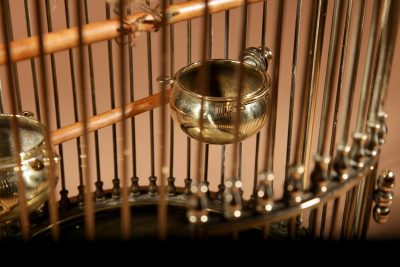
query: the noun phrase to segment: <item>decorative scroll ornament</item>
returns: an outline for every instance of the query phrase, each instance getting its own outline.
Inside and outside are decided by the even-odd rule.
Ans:
[[[393,172],[389,170],[385,170],[379,177],[377,183],[377,190],[375,191],[374,198],[375,206],[373,210],[373,214],[374,220],[378,223],[382,224],[387,222],[390,212],[390,210],[394,196],[395,176]]]
[[[379,150],[379,138],[380,124],[372,122],[368,122],[367,124],[368,130],[368,137],[365,144],[366,151],[366,155],[371,156],[375,156],[378,154]]]
[[[382,145],[386,143],[386,138],[388,131],[387,120],[388,114],[382,111],[378,113],[378,119],[380,126],[378,133],[379,144]]]
[[[285,180],[284,195],[285,201],[287,205],[292,206],[298,204],[302,201],[303,189],[302,178],[304,174],[304,166],[302,165],[296,165],[291,167],[289,171],[289,175],[286,181]]]
[[[262,214],[265,214],[271,211],[273,207],[274,203],[273,196],[273,192],[272,183],[274,179],[274,175],[270,172],[266,173],[265,172],[260,174],[258,178],[259,182],[256,191],[256,211]]]
[[[351,161],[351,164],[356,167],[361,168],[364,166],[364,162],[366,154],[365,149],[365,143],[367,139],[367,135],[362,133],[355,133],[353,136],[353,143],[351,147],[350,154],[349,156]]]
[[[349,170],[351,167],[350,159],[349,158],[350,146],[340,145],[337,148],[336,156],[335,157],[332,164],[333,164],[333,168],[336,173],[335,179],[340,182],[342,182],[348,179],[349,177]]]
[[[226,188],[224,192],[224,214],[225,218],[230,219],[237,219],[241,217],[242,215],[242,201],[241,192],[242,182],[237,179],[233,178],[230,178],[226,183]]]
[[[311,181],[312,183],[311,188],[313,192],[317,194],[324,193],[327,191],[327,185],[329,181],[328,170],[328,165],[330,162],[330,157],[326,156],[317,155],[315,159],[315,165],[314,169],[311,174]]]
[[[208,201],[207,197],[208,187],[204,184],[197,185],[196,183],[193,183],[191,187],[191,194],[187,202],[187,217],[190,222],[196,224],[202,223],[206,223],[208,220],[208,211],[207,209],[208,205]]]

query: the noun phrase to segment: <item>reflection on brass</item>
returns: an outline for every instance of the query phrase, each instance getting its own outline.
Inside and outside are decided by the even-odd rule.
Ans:
[[[41,206],[47,199],[49,186],[47,176],[49,169],[49,158],[54,161],[53,167],[58,163],[59,158],[50,151],[46,151],[44,142],[43,131],[43,127],[37,120],[25,116],[17,115],[21,150],[20,154],[22,177],[24,181],[26,189],[26,197],[28,209],[31,211]],[[12,115],[1,114],[0,117],[0,208],[0,222],[7,221],[19,217],[18,192],[18,185],[17,164],[13,158],[14,149],[11,128]]]
[[[239,111],[241,116],[239,131],[239,141],[244,139],[258,132],[264,124],[269,113],[270,91],[270,80],[267,74],[262,70],[247,63],[241,65],[240,61],[216,59],[204,62],[196,62],[182,69],[175,75],[173,91],[171,97],[170,103],[172,116],[179,125],[183,131],[191,137],[200,141],[211,144],[224,144],[233,143],[235,136],[235,113]],[[206,93],[204,88],[199,88],[198,78],[203,67],[207,67],[209,72],[210,86]],[[237,76],[242,65],[243,69],[243,94],[240,107],[236,107],[238,87],[237,89],[238,80]],[[203,125],[200,130],[201,112],[201,103],[203,100]]]
[[[386,223],[388,219],[393,201],[394,197],[395,177],[394,173],[389,170],[385,170],[379,177],[377,183],[377,189],[374,194],[375,206],[373,210],[373,216],[375,221],[380,224]]]

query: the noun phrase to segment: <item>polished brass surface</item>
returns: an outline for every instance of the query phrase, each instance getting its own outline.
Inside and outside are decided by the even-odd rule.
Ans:
[[[390,213],[394,195],[395,180],[395,176],[393,172],[389,170],[384,170],[378,179],[377,185],[377,189],[374,194],[374,199],[375,205],[373,213],[374,220],[378,223],[382,224],[387,222]]]
[[[47,176],[47,172],[49,172],[49,161],[53,160],[56,164],[60,159],[51,152],[46,151],[44,142],[43,127],[39,122],[34,119],[23,116],[16,115],[18,121],[21,152],[20,154],[22,175],[26,188],[25,198],[26,197],[28,209],[31,211],[41,206],[47,199],[49,188]],[[13,115],[1,114],[0,117],[0,207],[0,222],[7,221],[19,217],[19,203],[17,195],[18,189],[17,164],[12,156],[14,152],[14,147],[10,125]]]
[[[234,129],[235,112],[238,108],[236,107],[237,91],[236,84],[237,80],[236,75],[242,65],[244,74],[242,103],[239,108],[241,113],[241,121],[239,131],[239,140],[243,140],[248,137],[258,132],[264,124],[269,113],[270,89],[270,80],[268,75],[262,71],[247,64],[242,64],[238,61],[230,60],[222,60],[216,59],[210,61],[194,63],[180,70],[175,76],[175,82],[170,103],[171,111],[174,119],[179,125],[184,132],[193,138],[206,143],[213,144],[226,144],[231,143],[235,140]],[[205,65],[210,69],[210,90],[203,95],[199,92],[203,89],[196,86],[196,80],[199,74],[200,70]],[[204,101],[203,128],[200,132],[200,109],[202,100]]]

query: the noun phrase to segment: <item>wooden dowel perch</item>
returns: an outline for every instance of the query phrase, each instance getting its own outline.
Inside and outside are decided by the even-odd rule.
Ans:
[[[158,93],[128,104],[125,107],[125,118],[131,117],[159,107],[163,103],[168,103],[170,98],[171,89],[165,90],[165,98],[162,102],[161,93]],[[88,132],[92,132],[99,129],[109,126],[118,122],[123,119],[122,112],[122,107],[117,108],[113,109],[89,118],[88,121]],[[77,122],[53,131],[51,135],[51,141],[52,145],[57,145],[76,138],[83,135],[83,126],[82,122]]]
[[[113,19],[89,24],[82,26],[83,42],[85,45],[116,38],[121,34],[129,34],[135,31],[143,32],[155,31],[159,28],[160,19],[149,13],[142,12],[127,16],[124,19],[127,27],[120,31],[120,19]],[[77,27],[49,33],[43,35],[45,55],[73,48],[79,46],[79,32]],[[204,15],[204,9],[205,5],[203,0],[197,0],[168,6],[166,14],[168,24],[175,23],[196,18]],[[15,62],[24,60],[39,56],[39,36],[32,37],[13,41],[10,46],[11,52],[11,61]],[[215,13],[238,7],[242,5],[245,0],[212,0],[208,1],[210,13]],[[0,66],[6,63],[5,45],[0,45]],[[248,0],[248,4],[265,1],[263,0]]]

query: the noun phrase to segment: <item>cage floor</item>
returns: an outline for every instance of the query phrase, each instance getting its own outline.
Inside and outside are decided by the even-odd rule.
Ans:
[[[131,208],[131,213],[132,217],[131,224],[131,239],[149,240],[158,239],[157,230],[158,232],[157,215],[157,205],[145,205],[143,206],[135,206]],[[121,233],[120,208],[114,208],[110,210],[97,211],[95,217],[96,226],[95,230],[96,240],[121,240]],[[181,206],[174,206],[168,206],[168,222],[167,239],[190,239],[194,237],[191,225],[187,222],[186,215],[186,208]],[[62,220],[60,224],[60,240],[85,240],[85,226],[84,215],[82,215]],[[237,239],[244,240],[248,239],[255,240],[262,240],[264,236],[264,229],[253,228],[248,230],[237,233],[232,233],[210,237],[209,235],[206,239],[223,240],[228,240]],[[287,238],[286,224],[282,223],[280,224],[270,225],[269,234],[270,239],[275,240],[281,240]],[[33,240],[49,241],[52,240],[50,227],[33,236]],[[221,214],[212,211],[210,215],[211,220],[218,220],[222,218]],[[303,231],[302,238],[306,237]]]

